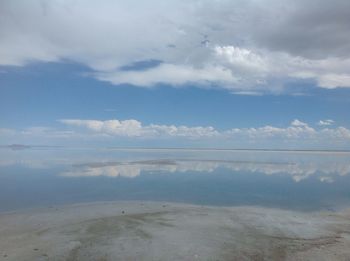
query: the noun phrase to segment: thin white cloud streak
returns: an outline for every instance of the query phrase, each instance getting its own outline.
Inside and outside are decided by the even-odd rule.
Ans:
[[[319,126],[329,126],[334,124],[334,121],[330,119],[325,119],[327,120],[320,120],[318,123]]]
[[[170,84],[174,86],[180,86],[189,83],[196,83],[204,86],[215,83],[225,85],[239,82],[232,74],[230,69],[220,66],[207,65],[201,68],[195,68],[192,66],[168,64],[160,64],[159,66],[149,69],[141,71],[119,71],[101,72],[93,74],[99,79],[118,85],[119,84],[130,84],[143,87],[151,87],[160,84]]]
[[[194,83],[199,87],[207,87],[212,85],[245,94],[272,92],[276,93],[283,92],[286,79],[290,78],[314,80],[320,88],[350,87],[350,69],[349,26],[350,8],[348,0],[337,0],[330,3],[318,0],[308,1],[280,1],[230,0],[214,1],[202,0],[194,1],[174,0],[158,1],[152,0],[142,2],[138,1],[106,0],[97,2],[78,0],[73,1],[5,0],[0,2],[0,64],[22,66],[37,61],[46,62],[71,61],[83,64],[93,69],[92,77],[118,85],[124,83],[142,87],[151,87],[160,83],[178,86]],[[127,70],[120,69],[138,61],[158,60],[163,62],[146,70]]]
[[[12,129],[6,128],[0,128],[0,135],[3,136],[8,136],[15,135],[16,133],[16,131]]]

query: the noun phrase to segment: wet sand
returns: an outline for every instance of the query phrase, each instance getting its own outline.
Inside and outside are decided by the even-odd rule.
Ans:
[[[341,212],[313,212],[309,213],[256,207],[206,207],[191,205],[156,202],[102,202],[97,203],[72,205],[37,209],[0,214],[0,260],[177,260],[318,260],[350,260],[350,213],[345,211]]]

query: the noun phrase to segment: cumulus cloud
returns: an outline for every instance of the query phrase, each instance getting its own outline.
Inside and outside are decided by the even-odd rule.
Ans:
[[[346,128],[342,127],[332,129],[330,128],[321,129],[323,130],[319,131],[327,137],[332,138],[345,139],[350,139],[350,130]]]
[[[217,56],[222,58],[228,62],[232,67],[234,71],[239,72],[240,75],[245,73],[249,74],[253,72],[257,73],[261,72],[262,74],[268,70],[268,65],[264,59],[258,54],[248,49],[231,46],[216,46],[214,50]]]
[[[228,45],[225,46],[216,46],[214,50],[216,62],[223,65],[231,71],[236,80],[233,84],[227,82],[225,87],[229,86],[231,88],[243,87],[247,90],[256,88],[261,91],[267,88],[271,91],[278,87],[281,81],[291,78],[302,79],[310,79],[315,81],[319,87],[331,89],[339,87],[350,87],[350,73],[347,68],[350,66],[350,58],[328,57],[317,59],[311,59],[299,56],[296,57],[284,52],[273,52],[260,49],[246,49]]]
[[[113,120],[102,121],[92,120],[64,119],[59,122],[72,126],[77,126],[84,127],[95,132],[100,133],[106,134],[114,136],[131,137],[143,137],[147,138],[156,137],[176,137],[195,138],[212,137],[216,136],[220,133],[211,126],[205,127],[198,126],[196,127],[179,126],[171,125],[160,125],[154,124],[143,126],[141,122],[132,119],[120,121],[115,119]]]
[[[90,76],[116,85],[125,83],[143,87],[149,87],[161,83],[176,86],[192,83],[206,87],[213,85],[243,93],[281,92],[287,78],[313,79],[320,88],[350,87],[350,28],[350,5],[348,0],[337,0],[330,2],[319,0],[301,1],[274,0],[260,1],[250,0],[192,1],[178,0],[154,1],[137,1],[107,0],[96,2],[77,0],[28,1],[12,0],[0,1],[0,65],[10,65],[23,66],[34,61],[48,62],[71,61],[88,65],[93,71]],[[141,70],[130,69],[130,65],[142,61],[161,61],[152,67]]]
[[[140,122],[132,119],[130,120],[118,121],[120,120],[109,120],[105,121],[91,120],[77,120],[67,119],[65,120],[61,120],[61,122],[68,125],[85,127],[96,132],[119,136],[126,136],[130,137],[135,136],[139,136],[144,133]]]
[[[316,144],[323,144],[326,142],[350,142],[350,130],[344,127],[315,129],[306,123],[296,119],[291,122],[289,126],[283,128],[268,125],[255,128],[236,128],[225,130],[218,130],[211,126],[199,126],[191,127],[187,126],[165,125],[154,124],[144,125],[140,122],[136,120],[108,120],[104,121],[92,120],[68,119],[60,120],[61,123],[70,126],[82,127],[85,129],[91,131],[96,134],[105,135],[112,137],[138,137],[144,139],[175,138],[204,140],[212,140],[225,142],[238,141],[245,141],[245,143],[253,142],[257,143],[262,142],[279,142],[281,144],[290,142],[298,146],[306,142]]]
[[[256,128],[235,128],[226,132],[231,136],[235,136],[243,138],[245,137],[253,140],[266,139],[277,139],[275,138],[282,139],[292,140],[303,139],[315,139],[321,134],[316,130],[308,125],[308,124],[298,120],[297,118],[290,123],[290,126],[283,128],[276,127],[267,125],[262,127]]]
[[[8,144],[14,143],[33,144],[53,144],[57,145],[66,144],[110,144],[115,141],[115,144],[141,146],[172,146],[175,144],[186,147],[201,147],[206,146],[211,147],[234,148],[310,148],[347,149],[350,145],[350,130],[342,126],[332,126],[332,120],[322,120],[315,126],[311,126],[307,123],[296,119],[292,121],[284,127],[268,125],[257,127],[222,129],[218,129],[212,126],[195,126],[155,124],[144,124],[136,119],[117,120],[119,119],[104,120],[63,119],[58,121],[63,124],[60,128],[37,127],[25,128],[21,130],[9,129],[0,129],[2,140]]]

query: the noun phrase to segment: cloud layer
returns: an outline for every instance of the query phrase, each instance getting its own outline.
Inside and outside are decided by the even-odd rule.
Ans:
[[[149,1],[137,1],[107,0],[96,2],[77,0],[30,1],[6,0],[0,2],[0,65],[11,65],[22,66],[35,61],[47,62],[72,61],[89,66],[93,70],[92,77],[118,85],[124,83],[144,87],[150,87],[160,84],[169,84],[175,86],[182,86],[189,83],[204,87],[219,87],[243,93],[283,92],[288,79],[313,80],[321,88],[350,87],[350,7],[349,1],[345,0],[326,1],[320,0],[301,1],[273,0],[262,1],[252,0],[230,0],[211,1],[207,0],[187,1],[183,0]],[[136,62],[154,60],[161,61],[152,67],[141,70],[134,70],[129,66]]]
[[[174,138],[196,139],[201,140],[205,139],[222,140],[242,140],[248,143],[252,142],[271,141],[283,143],[284,142],[294,142],[297,146],[306,142],[323,144],[324,140],[340,142],[350,142],[350,130],[344,127],[329,128],[328,125],[333,124],[332,120],[321,121],[317,124],[323,127],[316,129],[306,123],[296,119],[291,122],[289,126],[283,128],[268,125],[256,128],[236,128],[225,130],[218,130],[211,126],[197,126],[193,127],[170,125],[159,125],[155,124],[145,125],[138,121],[133,119],[120,121],[115,119],[106,121],[71,119],[64,119],[59,121],[66,125],[76,127],[81,127],[96,133],[106,135],[112,137],[137,137],[145,139]]]
[[[296,119],[292,121],[285,127],[268,125],[257,127],[222,129],[218,129],[212,126],[190,126],[182,125],[146,124],[134,119],[120,120],[116,119],[104,120],[64,119],[57,121],[62,124],[55,128],[51,127],[31,127],[20,130],[12,129],[0,129],[3,144],[17,143],[40,145],[83,145],[114,146],[161,147],[188,147],[239,148],[302,149],[350,149],[350,129],[338,125],[331,119],[321,120],[312,125]]]
[[[160,125],[154,124],[143,126],[141,122],[133,119],[120,121],[115,119],[113,120],[102,121],[92,120],[64,119],[59,121],[70,126],[75,126],[84,127],[95,132],[109,135],[113,136],[130,137],[142,137],[146,138],[173,137],[197,138],[210,137],[214,137],[219,135],[219,132],[212,127],[203,127],[199,126],[195,127],[180,126],[170,125]]]

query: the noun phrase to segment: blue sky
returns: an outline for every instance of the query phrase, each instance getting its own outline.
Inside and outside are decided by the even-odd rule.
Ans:
[[[328,12],[345,9],[346,1],[338,1],[331,7],[324,1],[311,1],[307,5],[300,2],[271,1],[270,7],[254,1],[222,1],[215,4],[208,1],[198,1],[195,5],[180,1],[166,1],[160,5],[152,1],[126,4],[121,1],[104,1],[99,5],[77,1],[58,1],[42,2],[33,0],[26,3],[19,1],[2,1],[1,6],[4,14],[0,29],[1,40],[0,51],[0,144],[16,143],[58,145],[129,146],[251,148],[350,149],[350,58],[346,41],[347,29],[341,16],[349,17],[339,11],[339,20]],[[257,30],[252,23],[260,17],[256,11],[264,9],[265,31]],[[269,21],[282,12],[286,15],[278,26]],[[136,19],[131,22],[124,17],[114,18],[121,11]],[[282,32],[290,30],[291,39],[287,42]],[[247,14],[247,18],[231,22],[243,13]],[[312,39],[305,36],[308,30],[315,32]],[[154,7],[154,11],[144,11],[145,5]],[[97,14],[90,19],[91,14],[98,11],[105,15]],[[316,11],[312,4],[316,4],[320,7]],[[315,39],[324,40],[324,46]],[[208,12],[215,5],[215,12]],[[191,18],[196,13],[198,20]],[[89,25],[93,30],[86,30]]]

